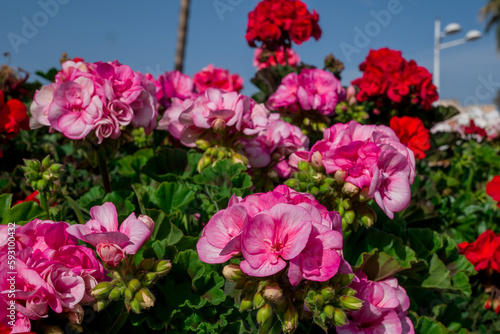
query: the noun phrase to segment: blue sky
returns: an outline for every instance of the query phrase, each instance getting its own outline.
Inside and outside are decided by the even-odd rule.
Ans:
[[[46,70],[57,65],[62,52],[66,51],[70,57],[80,56],[89,61],[104,61],[117,59],[137,70],[156,74],[173,69],[178,21],[179,0],[125,0],[119,1],[35,0],[29,1],[3,0],[0,5],[0,53],[11,52],[11,66],[19,66],[28,71]],[[360,74],[358,67],[371,48],[387,47],[402,50],[404,58],[415,60],[432,71],[434,20],[439,16],[443,27],[450,22],[461,23],[463,31],[457,35],[446,37],[444,41],[460,38],[470,29],[484,30],[484,23],[478,19],[479,8],[487,1],[427,0],[349,0],[304,0],[310,9],[317,9],[324,36],[318,41],[311,40],[295,48],[304,62],[321,66],[326,55],[332,53],[345,62],[342,84],[347,85]],[[257,91],[249,81],[255,73],[252,63],[254,49],[248,47],[244,38],[248,14],[257,4],[258,0],[192,0],[185,65],[185,73],[192,75],[210,63],[240,74],[245,80],[245,95]],[[479,40],[445,50],[441,52],[441,98],[456,98],[463,103],[491,103],[500,87],[500,57],[496,50],[494,34],[490,33]],[[342,51],[341,45],[355,46],[356,31],[366,31],[366,27],[374,29],[371,35],[350,55]],[[397,5],[395,12],[377,31],[373,13],[390,9],[390,4]],[[226,11],[216,10],[216,3],[226,4]],[[16,43],[11,43],[15,35],[20,36]],[[35,30],[29,30],[29,25],[36,23]],[[42,13],[45,5],[50,15]],[[2,58],[0,63],[5,63],[8,59]]]

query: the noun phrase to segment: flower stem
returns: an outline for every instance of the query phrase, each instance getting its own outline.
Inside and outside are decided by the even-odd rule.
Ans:
[[[128,312],[126,312],[125,307],[125,305],[124,304],[119,315],[108,332],[108,333],[113,334],[119,333],[120,330],[125,323],[128,317]]]
[[[45,192],[44,191],[42,194],[41,192],[39,197],[40,203],[41,208],[44,210],[45,214],[46,212],[47,219],[51,219],[46,196]]]
[[[104,187],[106,193],[110,193],[112,191],[107,164],[106,153],[105,149],[100,146],[98,149],[98,159],[99,167]]]

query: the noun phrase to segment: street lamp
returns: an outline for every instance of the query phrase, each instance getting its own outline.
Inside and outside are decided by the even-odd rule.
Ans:
[[[441,44],[441,40],[446,36],[451,35],[457,33],[461,31],[461,26],[456,23],[451,23],[447,25],[443,31],[441,31],[441,23],[439,17],[435,21],[435,27],[434,50],[434,69],[433,78],[434,84],[439,92],[440,80],[440,50],[459,45],[463,44],[467,42],[479,39],[482,35],[480,31],[476,30],[471,30],[466,33],[465,37]]]

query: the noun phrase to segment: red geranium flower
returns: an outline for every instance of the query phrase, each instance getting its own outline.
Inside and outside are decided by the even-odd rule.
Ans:
[[[426,157],[425,151],[430,150],[430,137],[429,130],[426,129],[423,123],[419,118],[406,116],[400,117],[395,116],[390,121],[390,127],[394,130],[400,141],[413,151],[416,158],[421,159]]]
[[[476,271],[483,270],[492,270],[500,272],[500,264],[499,260],[500,246],[500,236],[495,234],[492,230],[487,230],[478,237],[476,241],[469,243],[465,242],[458,245],[459,249],[474,266]]]
[[[33,193],[29,195],[23,200],[19,200],[14,203],[14,205],[15,205],[26,202],[33,201],[40,205],[40,201],[35,197],[38,196],[39,192],[38,191],[34,191]]]
[[[20,101],[16,99],[12,99],[5,103],[4,98],[4,94],[0,89],[0,134],[2,134],[7,138],[12,138],[16,137],[21,129],[28,130],[29,128],[29,119],[27,115],[27,109],[25,105]]]
[[[491,181],[487,183],[486,188],[486,193],[494,200],[498,202],[500,202],[500,180],[500,176],[495,176]],[[500,203],[497,206],[500,208]]]
[[[485,129],[482,128],[477,126],[474,121],[475,120],[470,120],[470,124],[468,127],[464,127],[464,132],[467,134],[475,134],[483,137],[487,137],[487,133],[486,133]]]

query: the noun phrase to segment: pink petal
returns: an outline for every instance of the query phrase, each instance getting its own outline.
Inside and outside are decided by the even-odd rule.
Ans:
[[[116,208],[113,203],[107,202],[100,206],[95,206],[90,209],[90,214],[93,219],[99,221],[104,228],[109,232],[114,231],[118,231],[118,220]]]
[[[131,244],[122,249],[126,254],[135,254],[143,244],[150,236],[151,232],[147,225],[142,221],[136,218],[135,213],[133,213],[120,225],[119,231],[128,236],[130,240],[133,244]]]

